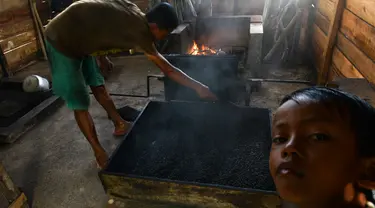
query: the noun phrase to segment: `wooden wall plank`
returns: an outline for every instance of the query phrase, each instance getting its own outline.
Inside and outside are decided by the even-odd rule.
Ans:
[[[324,48],[327,43],[327,38],[321,29],[315,24],[313,25],[312,38],[312,43],[315,59],[316,64],[318,71],[322,68],[323,64],[323,58]]]
[[[38,50],[38,45],[36,39],[16,48],[8,51],[4,53],[5,58],[6,57],[9,69],[12,72],[16,71],[21,65],[26,63],[30,61],[31,57],[35,57],[36,53]]]
[[[375,26],[375,1],[373,0],[346,0],[346,8],[348,9],[361,18],[373,26]]]
[[[0,0],[0,12],[5,11],[10,9],[15,8],[26,6],[28,5],[28,1],[26,0]]]
[[[330,21],[327,17],[323,15],[318,11],[316,11],[315,16],[315,24],[327,35],[329,31]]]
[[[341,70],[339,70],[333,65],[331,65],[330,72],[330,80],[335,80],[337,78],[345,78],[345,76],[339,71]]]
[[[22,45],[36,38],[35,32],[34,30],[30,30],[25,32],[24,32],[14,36],[12,36],[6,39],[0,40],[0,47],[4,50],[2,51],[6,52],[17,47]]]
[[[4,24],[8,23],[12,21],[16,21],[20,19],[31,18],[29,19],[33,18],[31,16],[30,10],[28,5],[26,5],[22,7],[17,7],[12,9],[0,12],[0,24]]]
[[[2,40],[16,35],[24,32],[29,31],[34,29],[34,24],[32,19],[27,19],[21,22],[13,22],[13,24],[8,24],[2,28],[0,24],[0,40]]]
[[[337,46],[347,58],[358,70],[363,76],[365,78],[370,82],[375,84],[375,63],[367,56],[360,50],[340,32],[337,37]]]
[[[0,0],[0,46],[4,53],[4,57],[6,60],[8,67],[7,69],[9,72],[17,70],[20,66],[26,62],[28,62],[31,57],[36,57],[36,53],[38,49],[38,45],[36,39],[34,24],[29,6],[28,0]]]
[[[330,21],[333,20],[335,14],[336,8],[335,1],[331,0],[317,0],[315,5],[318,10],[321,14],[322,15]]]
[[[333,3],[335,8],[334,13],[333,19],[331,19],[329,28],[329,32],[327,34],[327,44],[325,47],[323,54],[323,65],[321,70],[319,71],[318,75],[318,84],[327,84],[325,83],[329,81],[329,69],[331,65],[332,59],[333,48],[335,44],[336,40],[337,33],[340,25],[340,22],[345,5],[345,0],[335,0],[337,1]]]
[[[26,13],[24,9],[22,9],[20,13],[9,12],[7,13],[0,13],[0,40],[16,35],[20,33],[34,29],[34,25],[32,17],[31,18],[30,13]]]
[[[345,10],[343,14],[342,23],[341,27],[340,29],[342,33],[367,55],[374,61],[375,61],[375,27],[372,26],[368,24],[348,10]]]
[[[363,78],[362,74],[358,71],[358,70],[345,56],[337,47],[335,47],[333,53],[332,60],[332,64],[336,69],[343,77],[348,78]]]

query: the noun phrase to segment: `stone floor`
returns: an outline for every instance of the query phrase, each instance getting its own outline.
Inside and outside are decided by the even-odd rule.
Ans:
[[[99,180],[95,162],[91,149],[76,125],[73,114],[66,107],[62,107],[55,113],[46,119],[12,145],[0,146],[0,155],[1,161],[17,185],[22,188],[34,208],[57,208],[104,207],[108,199]],[[146,75],[151,74],[159,74],[158,69],[143,57],[126,57],[113,59],[117,67],[107,82],[107,87],[109,91],[114,93],[145,94],[146,90]],[[268,107],[272,109],[276,108],[281,98],[288,93],[306,86],[293,84],[268,84],[263,85],[262,91],[253,95],[251,105],[257,107]],[[113,128],[104,111],[93,98],[91,110],[101,142],[108,152],[112,152],[121,141],[121,138],[114,138],[112,134]],[[283,70],[269,70],[270,77],[284,79],[308,79],[310,73],[305,67],[295,69]],[[116,106],[128,105],[140,109],[147,103],[146,99],[123,97],[113,97]],[[163,98],[163,84],[156,80],[151,83],[153,99]],[[47,64],[41,63],[33,66],[29,72],[37,72],[42,75],[48,72]],[[27,73],[21,73],[25,77]]]

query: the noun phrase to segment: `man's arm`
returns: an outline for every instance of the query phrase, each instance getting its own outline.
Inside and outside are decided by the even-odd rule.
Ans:
[[[151,53],[146,53],[146,56],[160,68],[163,73],[173,80],[180,84],[190,88],[196,91],[196,92],[202,99],[213,100],[217,100],[217,97],[210,91],[208,87],[201,83],[193,79],[179,69],[170,64],[163,56],[155,50],[157,52]]]
[[[150,60],[156,64],[166,76],[180,84],[190,88],[196,91],[200,91],[200,88],[206,88],[206,86],[199,82],[193,79],[179,69],[175,67],[166,60],[160,53],[157,52],[153,54],[146,54],[149,60]]]

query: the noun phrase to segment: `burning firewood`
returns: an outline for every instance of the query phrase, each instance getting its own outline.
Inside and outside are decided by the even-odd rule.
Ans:
[[[193,45],[189,52],[190,55],[218,55],[218,52],[220,52],[220,55],[223,55],[223,51],[219,50],[215,50],[210,48],[209,47],[202,44],[203,45],[198,46],[198,44],[194,41]]]

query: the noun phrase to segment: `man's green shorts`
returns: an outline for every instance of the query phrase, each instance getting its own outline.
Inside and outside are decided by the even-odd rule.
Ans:
[[[67,104],[68,108],[75,110],[87,110],[90,104],[90,99],[87,85],[88,86],[97,86],[104,85],[104,78],[101,73],[96,61],[94,57],[90,56],[85,57],[80,59],[76,59],[68,57],[64,55],[58,51],[46,40],[46,48],[51,68],[52,80],[52,87],[55,94],[63,98]]]

